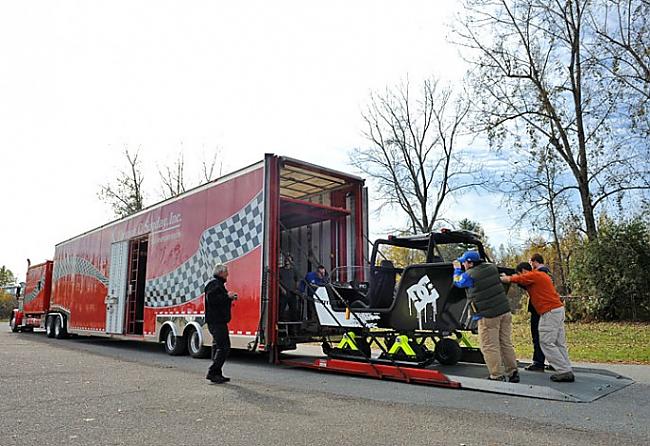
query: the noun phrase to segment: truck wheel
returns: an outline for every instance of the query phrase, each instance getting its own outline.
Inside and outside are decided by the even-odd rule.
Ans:
[[[453,365],[457,363],[460,359],[462,355],[462,350],[458,342],[453,339],[449,338],[442,338],[436,343],[435,348],[435,357],[441,364],[448,365]]]
[[[66,330],[61,317],[55,317],[54,320],[54,337],[57,339],[62,339],[66,338],[67,334]]]
[[[190,355],[194,358],[206,358],[210,356],[211,348],[201,345],[201,338],[199,332],[195,329],[190,329],[188,334],[186,335],[187,341],[187,347]]]
[[[56,318],[49,316],[46,320],[45,327],[46,331],[46,335],[49,339],[54,337],[54,319]]]
[[[16,325],[16,319],[15,314],[12,313],[11,317],[10,322],[11,331],[15,333],[19,331],[20,331],[20,327]]]
[[[183,355],[187,353],[187,344],[182,336],[179,337],[174,335],[173,330],[169,329],[166,334],[164,344],[165,350],[167,354],[174,356],[178,356]]]

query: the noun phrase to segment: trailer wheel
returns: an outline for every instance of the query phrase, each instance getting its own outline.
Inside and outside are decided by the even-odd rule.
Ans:
[[[49,339],[54,337],[54,321],[55,317],[49,316],[46,320],[45,327],[46,331],[46,335]]]
[[[175,336],[172,330],[170,328],[165,335],[164,345],[166,353],[172,356],[179,356],[183,355],[187,353],[187,344],[182,336]]]
[[[211,348],[201,345],[201,338],[199,333],[196,329],[190,328],[186,335],[187,341],[187,347],[190,355],[194,358],[206,358],[210,356]]]
[[[67,332],[65,326],[63,322],[62,317],[54,317],[54,337],[57,339],[63,339],[67,337]]]
[[[19,331],[20,329],[20,327],[18,325],[17,327],[15,313],[12,313],[11,317],[10,322],[11,331],[15,333]]]
[[[442,338],[436,343],[435,348],[435,357],[441,364],[448,365],[453,365],[457,363],[460,359],[462,355],[462,350],[458,342],[453,339],[449,338]]]

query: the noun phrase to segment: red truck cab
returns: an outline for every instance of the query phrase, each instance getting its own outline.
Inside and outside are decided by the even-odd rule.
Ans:
[[[44,327],[44,317],[50,308],[53,262],[49,260],[36,265],[30,265],[27,272],[25,284],[18,298],[18,308],[13,311],[10,320],[10,324],[12,331],[33,331],[34,328],[40,328]]]

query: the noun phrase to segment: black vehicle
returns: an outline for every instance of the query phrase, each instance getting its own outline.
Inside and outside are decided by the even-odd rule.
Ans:
[[[404,361],[424,366],[434,360],[451,365],[460,360],[482,361],[478,349],[460,346],[461,341],[467,342],[461,331],[472,331],[477,328],[464,290],[453,286],[453,261],[467,250],[476,250],[483,261],[491,262],[478,235],[465,231],[444,231],[412,236],[392,236],[374,242],[368,268],[343,268],[332,272],[331,286],[319,288],[315,294],[315,307],[322,326],[337,326],[347,331],[343,339],[335,348],[326,342],[323,347],[330,356],[347,357],[353,356],[370,358],[370,345],[386,346],[383,353],[377,360]],[[390,254],[400,253],[401,263],[398,259],[390,259]],[[500,272],[513,273],[511,268],[499,268]]]

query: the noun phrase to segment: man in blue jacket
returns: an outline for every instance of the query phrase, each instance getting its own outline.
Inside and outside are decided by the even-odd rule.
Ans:
[[[467,289],[467,297],[474,312],[474,316],[478,318],[478,329],[480,348],[484,358],[490,374],[488,379],[502,381],[519,382],[519,377],[515,352],[511,339],[512,329],[512,318],[510,304],[501,281],[497,267],[493,264],[484,262],[477,251],[467,251],[454,262],[454,271],[453,282],[454,286]],[[465,270],[461,269],[461,263]]]
[[[303,293],[306,291],[310,292],[313,291],[313,288],[326,285],[329,280],[326,269],[323,265],[319,265],[315,271],[308,272],[303,280],[300,284],[300,292]]]

